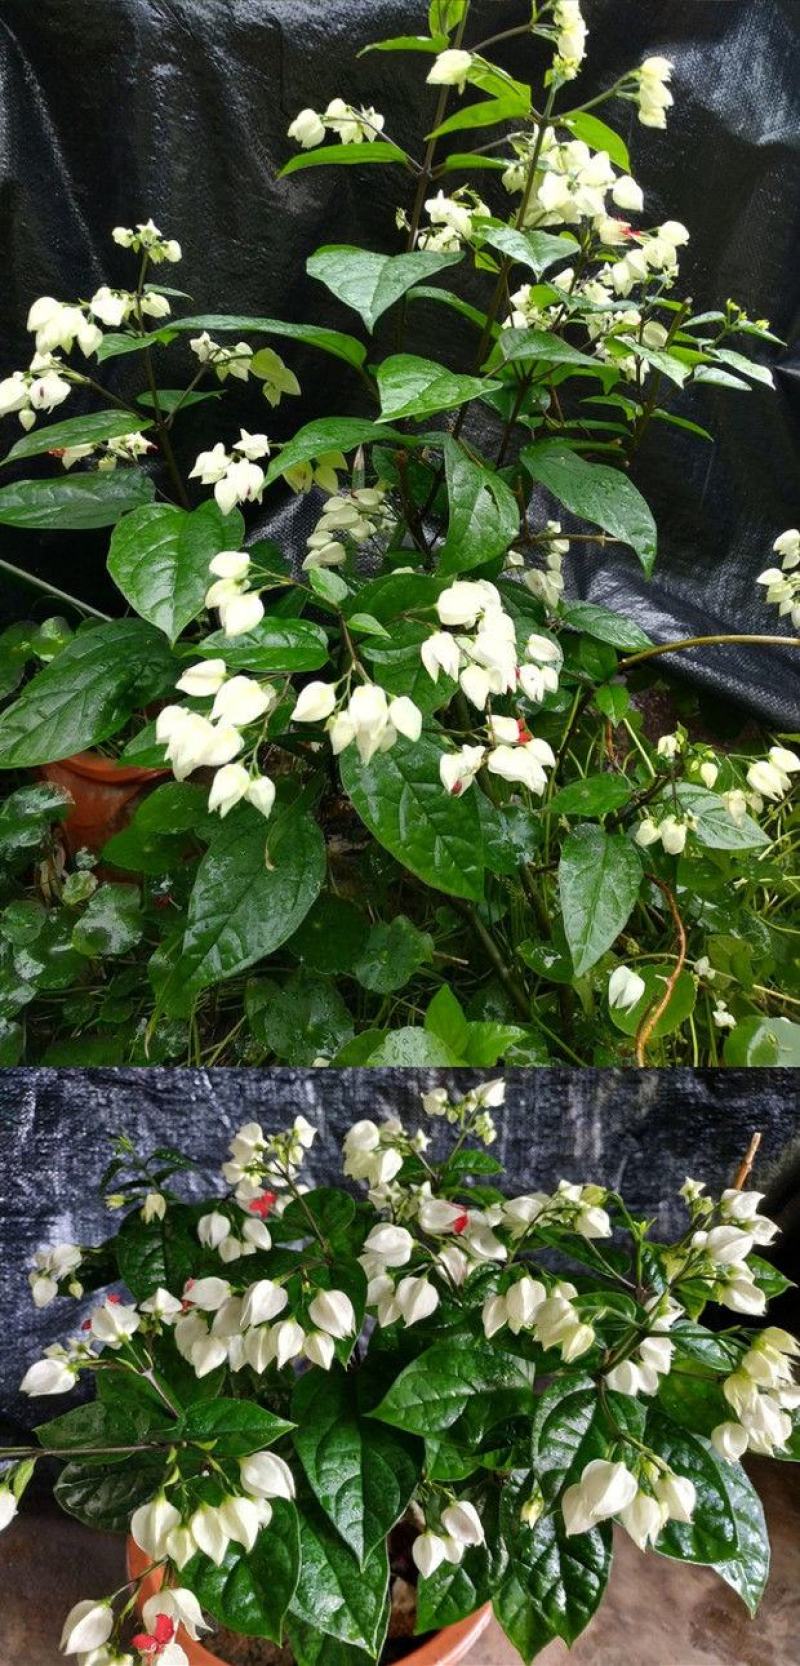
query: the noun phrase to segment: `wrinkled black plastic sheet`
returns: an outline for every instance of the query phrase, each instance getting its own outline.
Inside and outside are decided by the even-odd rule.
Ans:
[[[361,1118],[400,1115],[412,1129],[420,1123],[419,1093],[436,1084],[462,1093],[486,1073],[406,1070],[70,1070],[37,1069],[3,1071],[0,1091],[0,1440],[5,1417],[30,1425],[42,1420],[43,1406],[17,1395],[22,1370],[74,1320],[74,1306],[60,1301],[37,1313],[30,1301],[25,1270],[36,1247],[60,1241],[99,1242],[116,1228],[97,1193],[114,1135],[126,1131],[142,1154],[165,1142],[185,1151],[204,1167],[204,1177],[179,1177],[182,1195],[209,1195],[234,1130],[250,1119],[277,1130],[301,1112],[320,1132],[308,1162],[309,1178],[319,1184],[341,1177],[340,1144],[349,1126]],[[552,1189],[561,1177],[621,1188],[632,1211],[655,1218],[654,1236],[680,1231],[685,1218],[677,1193],[687,1173],[720,1190],[732,1177],[756,1127],[764,1139],[755,1178],[785,1228],[780,1250],[786,1271],[798,1278],[800,1219],[796,1218],[798,1108],[796,1073],[789,1071],[546,1071],[508,1071],[507,1107],[496,1115],[498,1138],[493,1150],[504,1163],[506,1190]],[[448,1131],[432,1124],[437,1150]]]
[[[304,273],[306,256],[322,241],[353,241],[388,251],[398,248],[393,210],[411,183],[384,169],[323,170],[278,182],[275,172],[291,150],[285,128],[299,108],[340,95],[376,104],[401,142],[417,143],[418,90],[428,59],[380,54],[352,62],[359,47],[378,36],[424,29],[425,0],[80,0],[0,0],[0,223],[2,230],[0,352],[3,371],[27,362],[24,317],[32,296],[89,294],[100,282],[127,283],[126,257],[109,243],[110,227],[152,216],[186,251],[180,272],[200,308],[354,325],[354,319]],[[635,172],[647,189],[652,216],[683,219],[693,231],[683,268],[689,289],[703,309],[733,296],[790,342],[796,339],[800,309],[800,4],[790,0],[584,0],[591,31],[590,67],[575,89],[587,97],[649,51],[674,59],[677,107],[666,135],[642,129],[630,104],[612,118],[633,144]],[[659,426],[643,450],[635,474],[661,525],[661,552],[655,578],[648,584],[632,556],[589,548],[571,564],[579,594],[626,611],[659,641],[708,632],[773,630],[778,618],[754,586],[777,533],[800,520],[800,352],[791,346],[777,354],[777,396],[760,388],[748,395],[707,388],[684,410],[719,435],[714,447]],[[800,669],[794,652],[735,647],[679,657],[681,673],[728,694],[784,729],[800,724]],[[304,351],[288,354],[302,376],[303,400],[287,400],[274,418],[254,392],[242,420],[281,436],[315,415],[358,408],[358,381],[337,361]],[[103,571],[104,534],[66,539],[2,531],[2,551],[103,605],[112,595]],[[301,550],[310,508],[275,492],[264,507],[263,524],[290,553]],[[414,310],[413,347],[446,359],[458,333],[441,307]],[[483,35],[520,21],[518,0],[474,0],[474,26]],[[231,425],[213,406],[203,406],[182,441],[185,460]],[[512,42],[504,62],[521,75],[536,61],[538,46]],[[112,386],[131,385],[132,361],[118,361],[109,369]],[[6,617],[23,596],[4,585]]]

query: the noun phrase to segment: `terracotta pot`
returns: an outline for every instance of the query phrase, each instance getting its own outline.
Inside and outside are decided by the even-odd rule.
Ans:
[[[456,1666],[465,1659],[489,1623],[492,1611],[487,1605],[465,1620],[444,1629],[404,1658],[401,1666]],[[190,1639],[181,1627],[177,1635],[177,1640],[186,1652],[191,1666],[222,1666],[221,1661],[199,1642]],[[130,1578],[139,1578],[148,1564],[148,1558],[130,1538],[127,1547],[127,1565]],[[139,1594],[140,1607],[159,1589],[163,1578],[163,1570],[157,1569],[142,1582]]]
[[[74,808],[59,826],[70,855],[83,847],[98,853],[112,836],[127,825],[139,800],[148,787],[171,774],[168,770],[121,766],[111,759],[89,750],[40,767],[36,772],[38,777],[66,789],[74,799]]]

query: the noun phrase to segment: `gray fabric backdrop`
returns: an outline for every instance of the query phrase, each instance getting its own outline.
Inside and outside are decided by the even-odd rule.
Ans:
[[[57,1240],[99,1241],[114,1227],[96,1192],[115,1132],[129,1132],[142,1150],[170,1141],[208,1164],[212,1177],[224,1158],[231,1134],[244,1120],[259,1119],[266,1129],[280,1127],[300,1111],[321,1130],[308,1167],[317,1181],[338,1173],[338,1145],[348,1126],[360,1117],[399,1114],[414,1124],[421,1088],[436,1084],[463,1087],[488,1075],[463,1071],[364,1070],[336,1071],[7,1070],[0,1081],[0,1413],[27,1424],[41,1421],[44,1403],[21,1400],[16,1392],[23,1368],[50,1342],[60,1339],[75,1310],[59,1302],[38,1314],[30,1304],[25,1272],[34,1248]],[[634,1209],[655,1214],[659,1230],[680,1224],[683,1210],[674,1194],[688,1172],[719,1188],[730,1179],[756,1127],[765,1137],[756,1176],[762,1190],[775,1182],[775,1204],[792,1224],[792,1198],[800,1189],[790,1176],[800,1154],[797,1076],[791,1071],[733,1072],[544,1071],[508,1072],[507,1107],[500,1116],[496,1151],[508,1168],[508,1189],[550,1188],[562,1176],[573,1180],[592,1179],[622,1188]],[[792,1256],[792,1238],[788,1231],[783,1253]]]

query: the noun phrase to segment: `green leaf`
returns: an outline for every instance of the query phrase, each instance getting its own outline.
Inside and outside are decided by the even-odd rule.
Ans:
[[[590,1622],[604,1596],[611,1567],[612,1539],[610,1523],[581,1535],[567,1536],[560,1511],[543,1516],[532,1528],[526,1528],[518,1513],[530,1490],[531,1477],[523,1472],[506,1481],[501,1502],[501,1521],[509,1561],[493,1594],[493,1607],[497,1620],[526,1663],[555,1638],[562,1638],[570,1647]]]
[[[0,768],[30,767],[64,758],[109,738],[119,730],[134,711],[150,704],[174,688],[177,666],[161,634],[146,623],[135,619],[122,619],[91,627],[78,633],[54,661],[47,665],[25,686],[19,698],[0,715]]]
[[[442,985],[428,1006],[425,1018],[425,1029],[440,1039],[454,1055],[466,1058],[469,1041],[469,1025],[460,1002],[447,985]]]
[[[595,695],[595,702],[600,712],[615,726],[622,722],[630,709],[631,701],[627,688],[621,683],[606,683],[597,688]]]
[[[287,1626],[287,1638],[293,1660],[297,1666],[372,1666],[373,1656],[291,1616],[290,1615]]]
[[[392,1030],[373,1046],[364,1062],[371,1068],[436,1068],[461,1064],[466,1062],[458,1056],[440,1039],[419,1026],[404,1026]]]
[[[450,133],[478,129],[516,119],[527,114],[530,102],[521,94],[512,90],[463,107],[440,124],[428,137],[440,137]]]
[[[375,140],[371,142],[325,145],[297,154],[280,170],[278,177],[281,178],[301,170],[323,166],[338,165],[352,166],[362,164],[405,163],[406,159],[403,151],[389,141]]]
[[[565,603],[562,608],[562,615],[565,621],[574,628],[598,640],[624,650],[637,651],[652,646],[652,639],[634,622],[601,605],[582,601]]]
[[[25,435],[13,445],[3,461],[7,463],[39,455],[57,449],[89,444],[96,445],[107,440],[123,437],[135,432],[145,431],[153,426],[153,419],[115,410],[91,413],[39,428]]]
[[[368,331],[372,333],[379,318],[411,288],[440,271],[459,262],[464,257],[459,253],[446,254],[423,250],[392,256],[379,254],[348,245],[326,245],[317,250],[307,261],[306,269],[310,276],[318,279],[343,303],[359,313]]]
[[[587,776],[569,783],[556,793],[549,806],[552,813],[573,816],[603,817],[627,803],[634,791],[632,784],[620,775],[600,774]]]
[[[384,360],[376,371],[383,417],[397,420],[413,417],[421,418],[461,405],[496,390],[502,385],[494,379],[456,374],[437,362],[409,354],[397,354]]]
[[[738,1554],[739,1544],[735,1512],[728,1485],[728,1476],[735,1467],[718,1457],[710,1443],[699,1436],[678,1428],[656,1408],[647,1419],[647,1439],[657,1454],[665,1460],[676,1474],[690,1478],[695,1485],[697,1496],[692,1522],[688,1524],[672,1521],[666,1524],[655,1544],[661,1553],[682,1561],[702,1563],[718,1563]]]
[[[762,847],[769,844],[769,838],[753,818],[745,815],[741,821],[734,821],[721,797],[702,786],[682,781],[676,788],[676,795],[682,811],[694,816],[696,824],[694,831],[699,842],[708,848],[726,850],[742,850]]]
[[[607,834],[599,827],[579,826],[564,841],[559,869],[559,885],[564,928],[577,976],[589,970],[614,942],[627,923],[638,896],[642,880],[642,866],[635,849],[622,834]]]
[[[91,1528],[107,1532],[128,1533],[133,1510],[153,1497],[162,1483],[166,1472],[165,1454],[153,1458],[144,1453],[138,1455],[136,1464],[100,1466],[74,1462],[66,1464],[55,1484],[55,1497],[63,1510]]]
[[[630,172],[630,156],[626,145],[622,139],[613,129],[591,112],[578,111],[574,114],[559,118],[562,124],[568,126],[574,135],[595,150],[603,150],[607,152],[612,162],[626,173]]]
[[[367,919],[354,905],[335,895],[323,894],[315,903],[288,944],[290,951],[310,970],[325,974],[333,974],[353,971],[367,939],[370,928]]]
[[[245,531],[240,514],[224,516],[214,500],[210,500],[192,512],[168,504],[150,504],[121,519],[112,534],[107,564],[110,575],[135,611],[167,636],[173,645],[187,625],[203,611],[205,595],[210,582],[209,563],[219,551],[239,548]]]
[[[0,488],[0,524],[39,529],[83,530],[114,525],[125,514],[153,500],[155,492],[154,482],[142,471],[126,468],[107,473],[94,473],[48,479],[25,480]]]
[[[312,1496],[308,1495],[299,1500],[301,1552],[301,1573],[291,1607],[292,1615],[311,1626],[323,1631],[345,1643],[364,1649],[373,1656],[378,1656],[385,1631],[388,1564],[385,1542],[376,1548],[362,1566],[331,1524]]]
[[[268,823],[249,806],[240,806],[226,817],[199,866],[188,908],[188,918],[180,957],[174,976],[175,987],[195,993],[245,970],[283,944],[298,927],[322,887],[325,870],[325,846],[319,827],[305,808],[290,806],[274,811]]]
[[[487,363],[488,368],[496,370],[501,364],[532,361],[546,365],[574,365],[591,371],[601,377],[607,373],[609,366],[581,351],[551,332],[533,329],[521,328],[502,331]]]
[[[429,933],[420,931],[405,915],[398,915],[390,921],[377,923],[370,930],[359,957],[353,967],[354,974],[363,987],[375,993],[387,994],[405,986],[421,966],[433,961],[434,941]]]
[[[739,1545],[739,1555],[714,1564],[714,1570],[742,1599],[751,1616],[755,1616],[766,1588],[770,1570],[770,1543],[763,1509],[759,1496],[748,1476],[739,1464],[727,1465],[726,1484],[729,1498],[735,1514]]]
[[[297,1382],[291,1407],[296,1424],[293,1441],[311,1488],[323,1510],[362,1565],[402,1516],[420,1476],[422,1451],[417,1442],[365,1417],[360,1376],[333,1369],[329,1374],[313,1370]]]
[[[446,36],[427,36],[403,35],[389,38],[369,44],[359,52],[358,57],[375,51],[386,52],[415,51],[436,54],[444,50],[447,44]]]
[[[140,1445],[154,1429],[163,1429],[169,1415],[155,1406],[140,1402],[110,1408],[97,1400],[75,1408],[35,1428],[34,1432],[44,1451],[56,1454],[67,1454],[91,1447],[119,1447],[120,1451],[112,1456],[99,1456],[95,1461],[106,1467],[115,1462],[121,1463],[131,1459],[130,1447]],[[170,1434],[175,1427],[171,1423]]]
[[[482,565],[507,551],[519,532],[520,517],[519,506],[510,488],[492,470],[477,465],[449,435],[443,442],[449,510],[447,539],[438,553],[438,565],[441,573],[458,574]]]
[[[800,1066],[800,1025],[784,1017],[764,1017],[754,1014],[739,1021],[726,1038],[724,1050],[724,1061],[727,1066],[752,1068],[767,1067],[795,1068]]]
[[[651,964],[639,968],[645,987],[644,993],[636,1005],[627,1010],[610,1006],[610,1016],[616,1028],[628,1036],[635,1036],[646,1014],[663,996],[667,981],[675,970],[670,963]],[[683,969],[673,987],[668,1004],[651,1032],[653,1038],[658,1039],[679,1029],[693,1013],[696,1004],[697,986],[690,971]]]
[[[145,1223],[137,1210],[126,1217],[114,1242],[120,1276],[131,1291],[137,1302],[146,1299],[160,1287],[180,1293],[189,1277],[196,1276],[200,1253],[196,1230],[199,1211],[190,1206],[173,1204],[162,1219]]]
[[[335,984],[330,980],[300,969],[280,983],[266,979],[249,982],[246,992],[246,1008],[249,1024],[256,1041],[273,1053],[282,1063],[311,1066],[320,1057],[333,1057],[355,1033],[352,1018]]]
[[[141,901],[138,888],[125,884],[108,883],[100,886],[92,897],[72,932],[72,945],[78,952],[91,958],[124,955],[139,942],[143,933]]]
[[[530,1416],[534,1410],[533,1366],[523,1358],[498,1346],[470,1336],[459,1335],[438,1343],[427,1349],[401,1372],[373,1414],[375,1418],[412,1433],[428,1436],[451,1428],[474,1398],[488,1399],[492,1402],[497,1422],[510,1415]]]
[[[0,860],[37,848],[50,824],[64,819],[73,806],[73,799],[63,788],[46,783],[19,788],[0,803]]]
[[[200,333],[207,331],[213,335],[231,333],[239,335],[261,333],[296,341],[323,351],[356,367],[363,365],[367,350],[360,341],[346,333],[312,324],[290,323],[267,317],[244,315],[205,314],[177,320],[175,329],[182,332],[190,331]]]
[[[207,1443],[217,1459],[238,1458],[267,1448],[292,1430],[293,1424],[251,1401],[225,1398],[221,1397],[192,1405],[185,1411],[175,1432],[176,1438]]]
[[[349,452],[364,444],[397,443],[410,444],[408,436],[379,424],[355,417],[320,418],[304,426],[281,449],[270,464],[266,479],[268,485],[287,470],[331,452]]]
[[[303,672],[320,669],[329,657],[327,638],[322,627],[312,621],[287,619],[267,616],[248,633],[235,637],[226,636],[222,631],[214,632],[192,647],[201,657],[223,658],[229,670],[268,675],[284,672]]]
[[[400,619],[392,622],[390,641],[373,639],[361,645],[361,654],[369,663],[374,678],[391,696],[408,695],[424,714],[430,714],[448,704],[457,686],[455,681],[441,672],[436,682],[430,677],[420,657],[420,646],[432,632],[422,622]]]
[[[574,257],[576,249],[576,239],[570,234],[558,235],[544,231],[522,231],[506,226],[490,226],[484,229],[478,221],[476,229],[483,243],[489,245],[514,262],[525,265],[539,278],[546,271],[561,260]]]
[[[281,1640],[284,1619],[294,1596],[300,1571],[300,1544],[297,1512],[293,1504],[282,1498],[271,1499],[272,1519],[260,1532],[251,1551],[244,1551],[239,1545],[231,1544],[222,1563],[218,1566],[204,1555],[197,1555],[181,1572],[181,1580],[195,1595],[203,1608],[208,1611],[224,1626],[243,1636],[266,1637],[277,1642]]]
[[[169,325],[150,332],[141,333],[127,332],[105,332],[97,350],[97,362],[102,363],[109,359],[145,350],[149,348],[169,345],[176,335],[176,328],[171,321]]]
[[[432,887],[455,896],[479,900],[483,893],[482,836],[475,794],[455,797],[444,790],[439,775],[440,745],[425,735],[414,743],[401,739],[387,752],[375,756],[368,765],[362,763],[354,746],[341,754],[340,766],[343,785],[357,812],[377,840],[404,866]]]
[[[647,503],[626,475],[606,465],[587,462],[561,440],[545,440],[524,449],[520,457],[532,478],[543,485],[574,514],[585,521],[598,526],[614,538],[634,549],[646,573],[651,574],[656,557],[657,535],[654,519]]]

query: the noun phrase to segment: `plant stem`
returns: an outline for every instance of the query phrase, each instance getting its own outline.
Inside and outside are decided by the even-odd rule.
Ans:
[[[509,969],[499,947],[479,916],[476,909],[469,902],[453,899],[455,905],[467,921],[478,938],[517,1010],[526,1023],[530,1021],[531,1015],[527,996]]]
[[[646,1048],[653,1031],[667,1009],[678,980],[685,964],[687,949],[687,937],[683,921],[679,912],[674,894],[667,884],[654,876],[649,874],[650,879],[661,891],[667,901],[678,935],[678,952],[673,969],[666,981],[663,993],[656,1003],[647,1010],[638,1028],[635,1045],[637,1066],[644,1069]]]
[[[31,574],[11,563],[0,559],[0,568],[30,586],[69,604],[88,615],[92,616],[107,622],[111,616],[78,599],[67,592]]]
[[[619,662],[618,671],[624,671],[637,664],[667,653],[689,650],[693,648],[709,645],[728,644],[762,645],[800,648],[800,637],[762,634],[733,633],[725,634],[703,635],[680,639],[652,646],[624,658]]]

